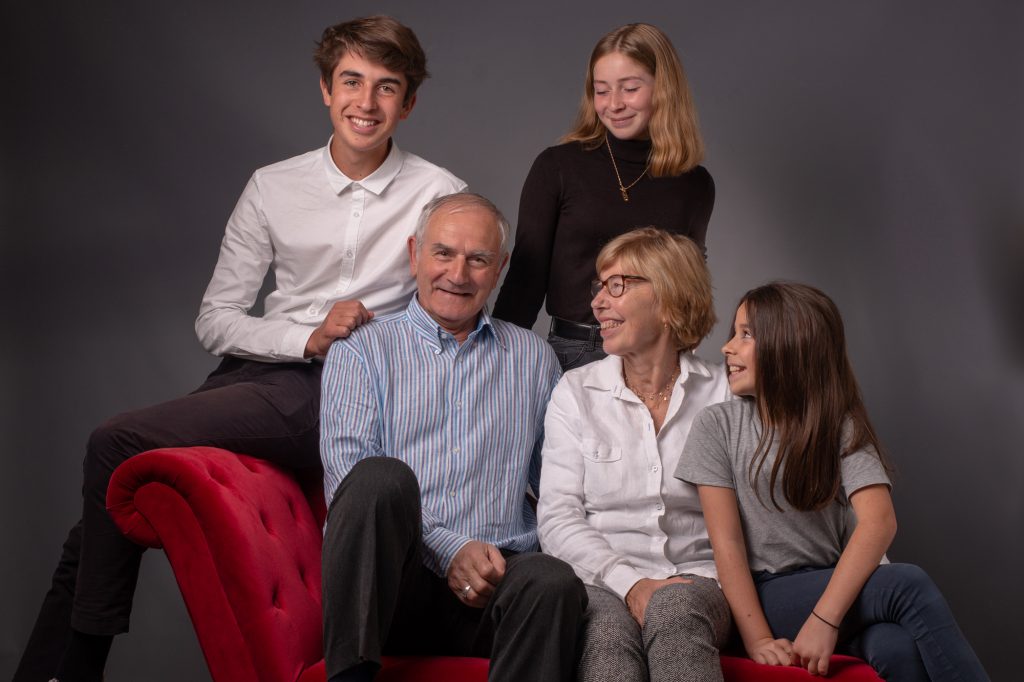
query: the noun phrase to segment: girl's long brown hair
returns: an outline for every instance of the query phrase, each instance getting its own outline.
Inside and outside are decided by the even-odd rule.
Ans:
[[[800,511],[820,510],[838,497],[840,489],[841,458],[859,449],[871,446],[884,465],[889,469],[878,439],[868,417],[847,353],[843,323],[835,303],[819,289],[799,283],[774,282],[749,291],[742,297],[755,343],[756,405],[763,429],[749,472],[752,485],[760,476],[771,446],[776,440],[779,448],[768,479],[772,505],[781,510],[775,496],[775,487],[781,470],[781,487],[786,501]]]

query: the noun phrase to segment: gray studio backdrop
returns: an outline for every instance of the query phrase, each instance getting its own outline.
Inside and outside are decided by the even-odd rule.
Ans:
[[[920,564],[935,577],[995,680],[1010,680],[1020,644],[1024,442],[1024,167],[1024,13],[1018,3],[622,2],[522,2],[90,3],[41,3],[5,11],[2,273],[6,310],[2,340],[2,557],[0,561],[0,677],[10,678],[68,528],[77,518],[83,446],[93,426],[111,414],[186,393],[215,365],[193,336],[193,320],[217,253],[225,221],[253,169],[325,144],[329,130],[309,52],[323,25],[354,16],[388,11],[415,28],[427,50],[433,75],[397,136],[401,146],[451,169],[515,218],[521,184],[535,155],[565,131],[574,115],[589,51],[600,34],[627,21],[651,21],[670,33],[690,74],[718,194],[707,243],[721,321],[701,352],[716,357],[736,298],[749,287],[779,277],[808,281],[833,294],[847,321],[853,358],[872,416],[900,471],[894,493],[901,526],[890,557]],[[108,682],[209,679],[164,555],[151,551],[144,563],[131,634],[115,641]]]

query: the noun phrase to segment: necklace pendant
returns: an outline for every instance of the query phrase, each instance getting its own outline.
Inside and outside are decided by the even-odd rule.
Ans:
[[[629,198],[628,193],[626,189],[620,187],[620,190],[622,195],[623,201],[628,203],[629,202]]]

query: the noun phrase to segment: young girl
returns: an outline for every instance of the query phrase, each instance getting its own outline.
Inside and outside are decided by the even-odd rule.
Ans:
[[[552,319],[549,340],[564,370],[604,357],[600,329],[591,310],[589,290],[594,261],[603,245],[638,226],[651,225],[692,239],[702,250],[714,201],[714,184],[708,171],[700,165],[704,153],[696,113],[683,67],[669,38],[655,26],[640,23],[621,26],[599,39],[591,54],[576,123],[559,145],[543,150],[536,159],[523,186],[515,244],[506,278],[494,308],[494,316],[531,329],[543,303]]]
[[[866,659],[885,680],[985,680],[989,679],[934,583],[922,570],[910,564],[880,564],[897,530],[887,469],[847,357],[842,321],[834,303],[818,289],[801,284],[773,283],[745,293],[736,312],[732,337],[724,347],[731,391],[742,399],[708,407],[695,419],[675,476],[697,485],[721,583],[749,657],[769,665],[799,664],[813,674],[827,675],[831,653],[836,650]]]

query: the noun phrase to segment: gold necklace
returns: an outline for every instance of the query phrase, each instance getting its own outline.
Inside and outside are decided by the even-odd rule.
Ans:
[[[628,185],[624,185],[617,167],[607,134],[606,133],[605,140],[609,153],[622,197],[625,203],[629,201],[628,190],[635,186],[644,176],[647,172],[649,168],[649,163],[642,172],[633,182]]]
[[[660,391],[648,394],[643,393],[631,383],[625,372],[625,367],[623,367],[623,375],[626,386],[644,403],[651,402],[657,403],[667,401],[672,392],[675,381],[680,374],[680,368],[676,366],[666,385]]]

